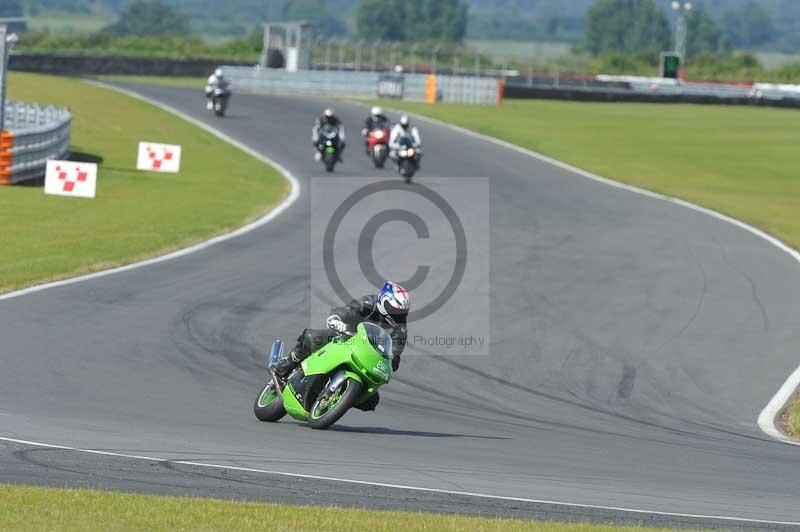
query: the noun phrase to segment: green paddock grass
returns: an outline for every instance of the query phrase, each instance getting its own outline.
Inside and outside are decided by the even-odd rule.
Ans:
[[[103,158],[99,168],[96,199],[45,196],[41,186],[0,186],[0,293],[43,282],[109,268],[178,249],[233,229],[261,216],[288,194],[289,185],[276,170],[220,140],[211,134],[153,106],[115,92],[64,78],[12,73],[9,78],[9,97],[13,99],[70,106],[74,114],[71,152]],[[137,173],[135,167],[138,141],[162,142],[183,145],[181,174]]]
[[[342,530],[376,532],[401,530],[408,532],[484,531],[503,532],[652,532],[665,529],[603,525],[577,524],[475,518],[443,515],[294,506],[187,498],[112,493],[84,490],[20,487],[0,485],[0,529],[20,532],[58,529],[65,532],[104,529],[119,531],[166,531],[181,530],[204,531],[216,530],[259,531],[266,530],[295,531]]]

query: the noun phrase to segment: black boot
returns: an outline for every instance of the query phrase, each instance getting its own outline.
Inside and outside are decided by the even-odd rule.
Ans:
[[[296,347],[288,356],[282,359],[274,366],[273,371],[279,378],[286,379],[300,363],[304,357],[302,357],[298,354],[298,350]]]

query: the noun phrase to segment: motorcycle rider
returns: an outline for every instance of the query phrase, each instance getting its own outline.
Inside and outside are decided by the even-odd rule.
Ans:
[[[389,142],[390,156],[393,160],[397,160],[397,152],[401,147],[399,143],[401,139],[408,137],[412,139],[414,148],[420,150],[422,141],[418,130],[415,126],[411,126],[409,119],[407,115],[402,115],[398,124],[395,125],[391,130]]]
[[[322,156],[319,146],[319,133],[321,128],[328,126],[337,129],[339,137],[340,143],[338,154],[339,161],[342,162],[341,155],[345,148],[346,144],[345,132],[343,124],[339,118],[335,114],[334,110],[330,108],[326,108],[321,116],[316,118],[312,131],[312,144],[315,150],[315,158],[318,162]]]
[[[384,113],[382,108],[378,106],[371,107],[370,115],[365,119],[365,126],[362,130],[362,136],[364,137],[365,147],[367,151],[369,155],[369,146],[368,135],[373,129],[388,128],[390,122],[388,118]]]
[[[213,102],[212,100],[215,90],[220,89],[224,90],[227,94],[229,85],[228,81],[224,77],[223,69],[218,68],[208,79],[205,89],[205,93],[207,100],[207,110],[213,110]]]
[[[284,379],[305,359],[312,353],[342,334],[355,332],[358,324],[367,321],[374,322],[389,332],[392,339],[392,356],[391,361],[393,371],[397,371],[407,339],[407,329],[406,320],[410,307],[410,297],[408,292],[397,283],[387,280],[379,293],[366,295],[360,299],[355,299],[345,306],[333,308],[326,321],[327,329],[305,329],[298,338],[297,344],[288,356],[281,360],[274,369],[276,375]],[[374,410],[379,401],[378,393],[356,407],[366,411]]]

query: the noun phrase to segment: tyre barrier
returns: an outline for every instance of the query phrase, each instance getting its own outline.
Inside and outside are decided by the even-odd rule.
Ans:
[[[66,108],[19,102],[6,102],[5,111],[6,130],[0,133],[0,185],[14,184],[43,177],[45,173],[48,160],[65,158],[69,151],[72,115]]]

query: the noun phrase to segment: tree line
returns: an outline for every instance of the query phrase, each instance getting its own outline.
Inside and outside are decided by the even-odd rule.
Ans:
[[[585,48],[593,54],[612,53],[639,55],[674,49],[673,30],[666,11],[660,8],[654,0],[597,0],[587,12],[586,21]],[[727,56],[735,48],[750,48],[762,45],[774,37],[774,27],[768,13],[755,2],[750,2],[737,9],[730,9],[724,13],[721,24],[700,7],[685,12],[687,31],[686,56],[711,55]]]

